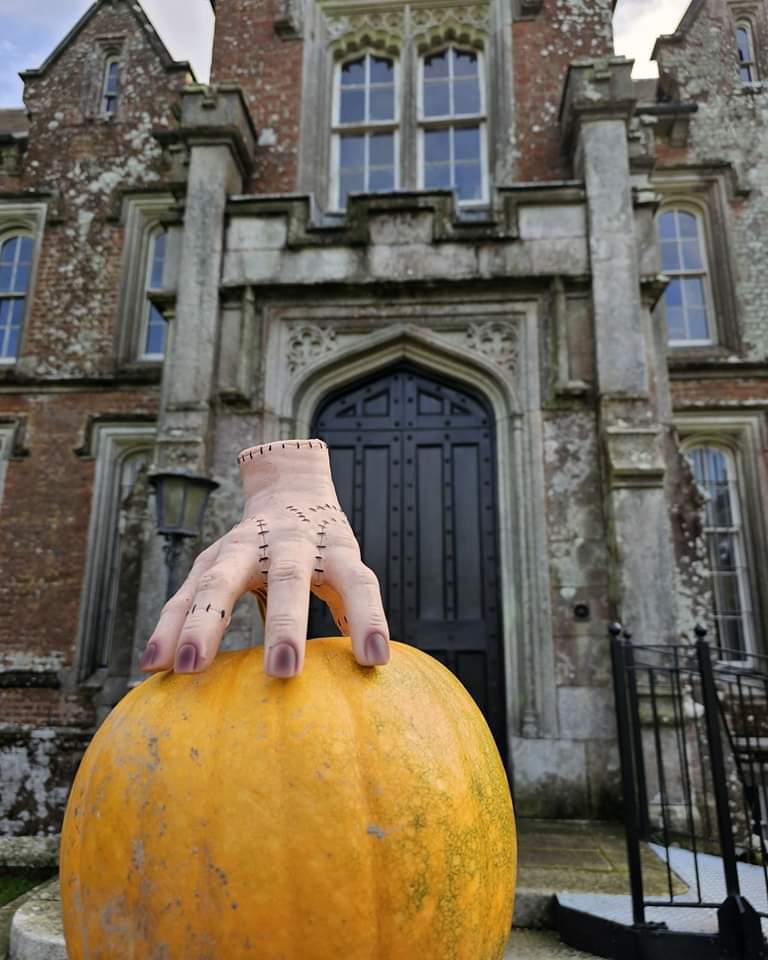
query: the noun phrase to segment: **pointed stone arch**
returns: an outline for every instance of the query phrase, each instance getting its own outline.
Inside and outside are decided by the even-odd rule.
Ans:
[[[471,326],[466,346],[449,341],[431,328],[407,323],[391,323],[385,328],[342,346],[338,337],[332,349],[321,350],[292,376],[292,389],[281,397],[280,421],[297,435],[308,435],[315,410],[328,394],[401,362],[454,381],[481,395],[492,410],[496,428],[496,479],[499,502],[498,531],[500,590],[505,682],[510,743],[515,736],[553,736],[556,732],[554,656],[549,616],[549,578],[544,520],[540,492],[543,482],[543,448],[538,400],[538,345],[535,310],[517,315],[519,342],[514,350],[505,350],[497,337],[483,337],[476,334],[489,325],[501,327],[505,321],[495,320]]]

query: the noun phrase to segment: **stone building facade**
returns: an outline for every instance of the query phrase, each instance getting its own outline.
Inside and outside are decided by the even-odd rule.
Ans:
[[[0,112],[0,689],[0,829],[13,833],[55,832],[77,758],[100,719],[138,677],[135,664],[164,599],[163,559],[146,478],[151,468],[186,467],[217,479],[203,538],[208,543],[237,522],[240,503],[235,456],[243,446],[316,434],[328,439],[343,503],[383,584],[394,635],[427,648],[456,670],[484,709],[507,761],[519,814],[605,818],[618,812],[618,770],[606,625],[618,617],[643,639],[672,642],[704,618],[727,658],[763,650],[768,616],[766,553],[768,362],[768,16],[767,0],[693,0],[676,33],[657,42],[660,81],[631,81],[631,62],[612,53],[611,0],[218,0],[211,86],[196,85],[187,64],[173,61],[138,5],[127,0],[98,0],[42,66],[25,74],[24,110]],[[224,646],[258,643],[261,627],[249,597],[237,608]]]

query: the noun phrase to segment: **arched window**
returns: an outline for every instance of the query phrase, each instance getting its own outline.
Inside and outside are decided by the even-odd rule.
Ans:
[[[758,80],[755,57],[754,38],[751,23],[747,20],[739,20],[736,25],[736,35],[739,63],[740,76],[743,83],[749,83]]]
[[[339,209],[345,209],[348,195],[355,192],[388,192],[397,188],[397,126],[396,65],[392,59],[371,54],[341,64],[337,67],[332,145],[332,168],[334,172],[333,205]]]
[[[163,227],[156,227],[150,232],[148,241],[144,293],[144,311],[142,341],[142,359],[163,359],[165,352],[167,324],[161,312],[150,300],[150,294],[164,290],[164,278],[167,255],[168,233]]]
[[[18,353],[20,337],[26,310],[27,297],[33,261],[34,245],[32,237],[22,234],[17,234],[0,241],[0,361],[14,361]]]
[[[488,194],[486,171],[486,137],[481,54],[449,47],[441,51],[425,56],[421,61],[419,92],[420,149],[419,156],[420,186],[427,188],[453,188],[460,204],[483,203]]]
[[[672,278],[664,294],[664,302],[668,327],[668,341],[670,345],[707,345],[713,343],[713,320],[703,224],[700,215],[692,210],[683,208],[666,208],[658,216],[658,228],[662,271]]]
[[[722,658],[738,659],[753,648],[753,616],[749,571],[744,540],[743,516],[735,457],[730,450],[712,445],[696,445],[688,448],[686,453],[697,483],[706,496],[704,535],[706,539],[714,608],[713,615],[717,633],[716,641]]]
[[[101,111],[104,116],[111,117],[116,114],[120,89],[120,59],[116,56],[111,56],[106,60],[105,65],[102,88],[102,104]]]

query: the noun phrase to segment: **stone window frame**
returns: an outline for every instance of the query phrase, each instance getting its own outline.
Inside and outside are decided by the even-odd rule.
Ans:
[[[695,345],[682,342],[667,346],[668,361],[719,358],[741,352],[741,336],[736,297],[730,239],[731,231],[726,213],[728,206],[724,178],[717,174],[703,174],[692,177],[689,170],[676,175],[674,171],[661,176],[651,176],[651,187],[662,197],[656,215],[671,207],[678,207],[697,213],[701,218],[708,271],[708,279],[712,308],[710,344]],[[664,323],[664,343],[668,342],[663,296],[659,301],[659,313]]]
[[[657,225],[663,214],[675,211],[691,214],[695,219],[697,226],[697,236],[703,263],[701,270],[681,270],[667,275],[674,279],[682,279],[693,276],[701,276],[704,292],[704,303],[707,317],[709,337],[700,341],[692,338],[672,340],[667,336],[666,341],[668,349],[675,350],[679,348],[694,349],[699,347],[710,348],[719,342],[715,302],[713,292],[710,250],[706,209],[702,208],[699,204],[686,200],[665,202],[660,206],[656,214]],[[661,301],[665,303],[666,291]]]
[[[456,203],[463,208],[487,207],[489,200],[490,174],[488,152],[488,102],[489,92],[488,73],[483,50],[471,48],[470,44],[448,41],[444,45],[430,48],[421,52],[418,58],[416,88],[417,86],[417,181],[419,190],[429,189],[424,186],[425,168],[425,132],[429,129],[448,129],[477,124],[480,130],[481,190],[481,199],[469,201],[459,201],[457,194]],[[480,111],[473,115],[452,115],[433,120],[425,116],[423,107],[424,87],[424,63],[426,58],[448,50],[469,53],[476,55],[480,93]]]
[[[491,0],[474,5],[485,9],[488,17],[480,24],[457,22],[461,8],[439,6],[433,10],[400,0],[359,8],[349,15],[330,5],[336,0],[321,0],[308,8],[305,32],[300,128],[298,192],[312,195],[317,211],[339,217],[331,202],[331,112],[333,104],[333,81],[336,61],[369,52],[398,59],[400,67],[400,130],[399,191],[418,192],[418,125],[416,111],[418,58],[452,44],[482,52],[485,60],[484,97],[487,130],[486,137],[487,207],[492,206],[495,185],[513,181],[516,162],[508,147],[515,140],[514,105],[508,93],[513,83],[512,54],[512,8],[503,0]],[[417,28],[413,22],[415,14],[439,14],[443,24],[433,28]],[[335,16],[349,31],[332,33],[330,24]]]
[[[145,355],[144,350],[148,309],[147,276],[152,236],[160,228],[166,229],[168,236],[164,274],[165,292],[172,292],[176,287],[182,238],[182,232],[172,212],[176,201],[171,193],[156,193],[126,197],[123,206],[122,221],[124,225],[124,235],[120,295],[115,349],[119,368],[128,371],[139,369],[160,369],[165,357]]]
[[[103,620],[105,585],[117,537],[117,514],[119,507],[119,486],[124,463],[134,454],[147,451],[151,460],[157,433],[156,426],[145,421],[136,423],[102,421],[93,424],[86,455],[95,460],[92,500],[88,531],[86,568],[82,584],[79,623],[76,648],[76,673],[78,682],[98,687],[104,679],[104,668],[95,668],[96,634]]]
[[[123,67],[121,55],[113,53],[106,57],[103,63],[100,110],[101,115],[107,120],[111,120],[116,116],[119,107],[122,88],[122,75]],[[118,68],[117,75],[117,90],[110,93],[110,70],[115,64]],[[109,102],[112,98],[114,102],[113,108],[109,110]]]
[[[0,245],[12,236],[29,236],[33,242],[33,258],[26,295],[26,303],[16,357],[0,358],[0,370],[13,369],[22,357],[36,290],[36,281],[38,272],[47,213],[47,206],[44,202],[32,203],[0,202]]]
[[[125,75],[126,67],[125,58],[126,38],[122,35],[96,37],[87,62],[81,105],[84,116],[92,120],[107,123],[116,123],[121,120],[122,110],[122,95],[125,85]],[[104,111],[104,101],[108,64],[116,61],[119,65],[119,86],[115,110],[111,113]]]
[[[327,205],[330,211],[340,213],[346,209],[338,203],[339,179],[339,143],[343,133],[363,133],[392,132],[394,136],[394,192],[400,189],[402,168],[400,151],[402,114],[401,105],[401,67],[400,58],[389,52],[369,49],[365,49],[351,53],[334,63],[331,99],[329,182]],[[394,82],[394,118],[390,121],[368,121],[357,124],[342,124],[340,118],[341,90],[341,76],[344,65],[365,57],[377,57],[391,60],[393,64]]]
[[[680,450],[683,455],[691,448],[705,446],[717,448],[727,453],[734,463],[741,509],[744,549],[746,556],[753,615],[752,638],[756,648],[760,637],[768,637],[768,582],[760,574],[759,558],[768,555],[768,535],[764,514],[764,505],[768,500],[768,478],[762,462],[762,452],[768,443],[763,415],[744,413],[721,414],[716,412],[702,413],[689,413],[677,412],[673,417],[680,443]],[[768,653],[768,649],[752,649],[753,653]]]

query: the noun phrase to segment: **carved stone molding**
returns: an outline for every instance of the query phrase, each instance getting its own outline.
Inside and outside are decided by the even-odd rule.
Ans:
[[[432,48],[438,47],[450,40],[480,49],[484,47],[487,40],[489,24],[489,4],[477,4],[443,7],[417,8],[413,10],[412,17],[413,40],[420,55]]]
[[[517,370],[519,354],[519,333],[517,324],[509,321],[495,320],[470,324],[466,331],[466,345],[473,351],[489,359],[512,374]]]
[[[378,12],[370,11],[341,15],[329,14],[327,18],[328,31],[332,41],[330,47],[336,59],[341,59],[350,54],[367,49],[380,50],[396,57],[403,45],[405,32],[405,11],[403,7],[399,9],[386,9]]]
[[[290,325],[287,355],[288,367],[292,374],[307,364],[318,359],[325,354],[333,352],[336,348],[336,331],[332,327],[306,323],[299,323]]]
[[[645,427],[617,426],[605,428],[605,440],[612,487],[651,487],[664,485],[665,465],[661,448],[661,429],[656,425]]]

